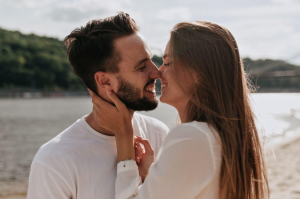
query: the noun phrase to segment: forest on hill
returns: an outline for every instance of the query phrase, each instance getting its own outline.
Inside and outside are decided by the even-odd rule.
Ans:
[[[71,90],[84,89],[84,86],[71,69],[63,42],[55,38],[41,37],[33,34],[25,35],[17,31],[8,31],[0,28],[0,88],[3,89],[30,88],[34,89],[53,90]]]
[[[85,90],[85,87],[80,80],[74,73],[69,64],[65,46],[61,40],[54,38],[39,36],[32,34],[27,35],[16,31],[10,31],[0,28],[0,89],[5,90],[12,90],[21,89],[47,91],[72,91]],[[256,60],[252,60],[249,58],[243,58],[245,69],[252,78],[253,83],[259,87],[259,91],[300,91],[300,67],[281,60],[262,59]],[[151,60],[159,67],[162,65],[162,57],[154,55]],[[158,81],[157,85],[159,90],[160,86]]]

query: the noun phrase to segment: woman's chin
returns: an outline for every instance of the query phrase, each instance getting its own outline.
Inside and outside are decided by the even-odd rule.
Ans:
[[[167,99],[165,95],[163,94],[162,94],[159,99],[160,101],[160,102],[164,103],[169,104]]]
[[[166,103],[164,101],[164,97],[162,93],[159,98],[159,101],[163,103]]]

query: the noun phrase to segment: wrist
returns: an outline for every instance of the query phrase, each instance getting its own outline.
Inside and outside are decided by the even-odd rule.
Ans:
[[[134,140],[133,135],[125,135],[127,136],[118,135],[117,137],[116,135],[116,140],[118,161],[122,161],[126,159],[131,159],[135,160],[134,142]]]
[[[141,180],[142,178],[142,182],[143,184],[148,174],[148,172],[145,173],[141,174],[140,173]]]
[[[133,138],[133,134],[134,134],[132,127],[130,128],[120,130],[117,134],[116,132],[115,135],[116,140],[121,140],[131,138],[129,139]]]

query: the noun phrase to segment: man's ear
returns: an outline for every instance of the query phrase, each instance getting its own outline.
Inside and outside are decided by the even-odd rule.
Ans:
[[[108,73],[100,71],[96,73],[95,73],[94,77],[98,87],[99,87],[107,91],[111,91],[112,89],[111,81],[109,77]]]

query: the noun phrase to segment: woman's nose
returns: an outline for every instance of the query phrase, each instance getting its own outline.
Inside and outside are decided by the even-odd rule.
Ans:
[[[164,65],[162,63],[162,66],[158,69],[161,73],[162,75],[165,69]]]

